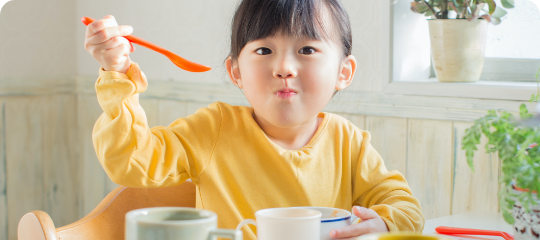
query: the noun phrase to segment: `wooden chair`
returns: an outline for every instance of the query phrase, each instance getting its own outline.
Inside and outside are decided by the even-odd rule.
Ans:
[[[105,240],[124,240],[124,234],[125,222],[124,217],[127,212],[135,209],[151,207],[173,206],[186,207],[195,207],[195,197],[196,192],[195,185],[191,182],[186,182],[178,186],[163,188],[136,188],[118,187],[106,196],[94,210],[80,220],[68,225],[62,227],[56,228],[48,214],[42,211],[33,211],[26,214],[21,218],[18,227],[18,240],[92,240],[96,239]]]

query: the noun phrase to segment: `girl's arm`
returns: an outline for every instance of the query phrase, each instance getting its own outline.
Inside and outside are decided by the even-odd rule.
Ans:
[[[132,63],[126,74],[100,69],[100,76],[95,85],[99,103],[104,112],[95,124],[93,132],[93,144],[99,160],[108,176],[116,183],[124,186],[135,187],[163,187],[179,184],[189,178],[196,183],[211,156],[212,150],[218,136],[221,123],[221,113],[218,105],[214,104],[207,108],[203,108],[196,113],[186,118],[181,118],[172,123],[169,127],[155,127],[151,129],[148,127],[146,115],[139,103],[139,94],[145,91],[147,87],[147,80],[136,63]]]
[[[397,171],[387,171],[382,159],[375,149],[370,145],[370,134],[367,132],[363,132],[363,138],[361,146],[361,156],[357,165],[353,180],[354,185],[353,196],[354,204],[369,208],[375,211],[384,221],[390,231],[409,231],[422,232],[425,221],[422,212],[419,200],[413,196],[405,178]]]

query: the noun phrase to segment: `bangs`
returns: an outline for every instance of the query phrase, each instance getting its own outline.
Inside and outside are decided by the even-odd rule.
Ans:
[[[279,33],[297,38],[306,38],[312,40],[330,40],[330,35],[321,11],[325,9],[323,1],[319,0],[253,0],[249,1],[243,1],[235,15],[233,25],[233,33],[231,40],[232,49],[237,49],[238,54],[247,43],[264,38],[273,36]],[[326,21],[332,21],[330,15]],[[233,50],[232,55],[234,59],[236,57]]]
[[[318,9],[321,9],[321,1],[299,0],[288,1],[286,0],[262,0],[260,1],[253,1],[252,9],[247,10],[253,14],[245,16],[242,32],[249,33],[245,36],[248,42],[272,36],[279,32],[288,36],[297,37],[305,37],[314,40],[323,40],[320,38],[326,34],[319,33],[319,26],[324,29]]]

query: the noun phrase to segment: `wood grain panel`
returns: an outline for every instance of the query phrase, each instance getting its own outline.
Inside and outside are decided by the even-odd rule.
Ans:
[[[383,159],[388,170],[397,170],[407,178],[407,119],[405,118],[384,117],[372,116],[366,116],[366,128],[371,134],[371,142],[373,146],[379,153]]]
[[[365,130],[366,128],[366,116],[362,115],[350,114],[342,114],[342,116],[344,116],[346,118],[357,127],[360,129]]]
[[[0,98],[0,240],[8,240],[8,216],[7,193],[7,182],[6,161],[5,142],[6,144],[5,133],[5,102],[4,98]]]
[[[487,143],[487,138],[483,137],[474,158],[474,162],[475,172],[472,172],[467,163],[465,151],[461,149],[462,139],[466,129],[473,125],[473,123],[465,122],[454,122],[454,153],[454,167],[453,185],[452,204],[452,214],[474,211],[499,211],[498,199],[499,179],[499,161],[496,153],[485,153],[484,145]]]
[[[16,239],[18,221],[24,214],[33,210],[42,210],[48,212],[57,224],[65,224],[75,221],[81,216],[79,207],[80,201],[78,165],[77,156],[76,133],[72,130],[76,129],[75,113],[76,109],[75,95],[56,95],[54,96],[30,97],[14,97],[6,99],[5,121],[6,131],[6,160],[7,172],[12,173],[7,176],[8,228],[9,239]]]
[[[44,182],[43,180],[44,194],[44,211],[48,213],[57,225],[64,225],[75,221],[82,217],[82,212],[80,206],[82,199],[80,188],[81,177],[78,171],[80,168],[80,161],[78,161],[78,146],[77,142],[78,134],[74,131],[77,127],[76,113],[77,109],[76,95],[54,95],[46,97],[39,97],[45,104],[42,110],[43,120],[41,123],[42,138],[40,144],[43,146],[42,151]]]
[[[353,83],[350,87],[351,90],[358,91],[381,92],[390,81],[391,63],[391,19],[391,1],[344,0],[343,4],[349,15],[351,23],[353,38],[352,54],[356,56],[358,67]]]
[[[161,126],[168,126],[174,121],[179,118],[188,116],[188,109],[189,105],[188,102],[183,102],[171,100],[159,100],[158,125]]]
[[[79,172],[80,172],[82,176],[81,189],[83,198],[82,209],[84,215],[90,213],[109,192],[110,181],[99,161],[95,152],[92,140],[92,131],[97,120],[103,111],[99,105],[95,95],[78,95],[78,116],[80,155],[81,168]]]
[[[452,143],[452,122],[432,120],[409,119],[408,127],[407,174],[407,179],[414,196],[420,200],[422,207],[425,219],[429,219],[449,215],[451,208],[452,178]]]
[[[27,97],[23,98],[8,98],[6,101],[6,140],[6,162],[7,172],[14,173],[9,175],[7,180],[8,214],[8,238],[13,240],[17,238],[17,228],[18,222],[23,215],[33,210],[42,210],[46,207],[43,200],[46,190],[44,187],[44,178],[43,147],[42,142],[43,136],[42,127],[43,117],[42,110],[46,105],[44,101],[38,97]]]

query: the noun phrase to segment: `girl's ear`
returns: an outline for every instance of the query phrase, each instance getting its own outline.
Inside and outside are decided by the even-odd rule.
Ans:
[[[352,55],[350,55],[344,59],[342,64],[341,67],[338,80],[336,84],[335,90],[343,90],[347,88],[352,83],[354,75],[357,65],[355,57]]]
[[[233,62],[232,57],[233,56],[229,56],[226,60],[225,63],[227,70],[229,76],[232,83],[239,88],[242,89],[242,82],[240,77],[240,73],[237,62]]]

